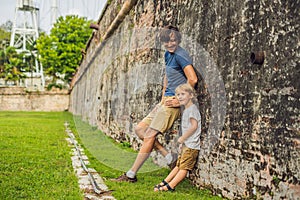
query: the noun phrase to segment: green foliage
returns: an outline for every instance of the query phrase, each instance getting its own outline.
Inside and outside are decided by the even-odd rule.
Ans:
[[[0,45],[1,49],[3,49],[7,46],[9,45],[10,39],[10,33],[5,31],[6,30],[0,29],[0,41],[1,41]]]
[[[7,22],[1,25],[0,28],[0,48],[1,50],[5,49],[5,47],[9,45],[11,33],[10,32],[12,28],[12,23],[11,21],[7,21]]]
[[[28,68],[30,62],[25,62],[23,61],[30,60],[30,56],[26,56],[25,54],[19,54],[17,53],[15,48],[13,47],[7,47],[6,49],[2,50],[0,50],[0,78],[4,78],[5,81],[11,81],[15,83],[16,83],[21,79],[25,78],[24,72],[23,74],[24,69]]]
[[[8,33],[11,32],[13,26],[13,22],[9,20],[7,21],[3,24],[0,26],[0,29]]]
[[[88,27],[91,21],[87,21],[86,18],[80,17],[74,15],[70,15],[65,17],[60,17],[54,25],[49,36],[45,35],[41,36],[37,41],[37,48],[41,56],[40,60],[43,65],[45,73],[53,77],[53,82],[56,82],[57,79],[61,79],[66,82],[69,83],[74,74],[75,73],[81,59],[81,50],[85,47],[86,43],[92,32],[92,30]]]
[[[47,85],[47,89],[49,92],[52,88],[56,88],[63,89],[63,85],[61,84],[53,83],[51,83]]]
[[[12,27],[12,23],[11,21],[7,21],[6,23],[1,25],[0,28],[0,41],[1,39],[0,48],[0,78],[3,78],[6,82],[10,81],[15,83],[13,84],[17,84],[19,80],[23,79],[26,77],[24,73],[25,72],[29,72],[33,71],[32,65],[33,67],[35,64],[35,57],[32,51],[36,51],[35,44],[32,45],[28,43],[26,45],[29,50],[25,52],[17,53],[16,49],[13,47],[8,46],[10,41],[10,37],[11,33],[8,31],[11,31]]]

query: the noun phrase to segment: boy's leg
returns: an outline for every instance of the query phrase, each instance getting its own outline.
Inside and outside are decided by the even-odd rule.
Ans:
[[[191,149],[184,146],[182,150],[182,151],[178,165],[179,170],[175,177],[169,182],[169,186],[174,189],[186,176],[188,172],[188,171],[193,169],[196,163],[199,151],[200,150]],[[163,190],[167,190],[167,187],[164,187]]]
[[[176,166],[169,174],[165,179],[166,182],[169,183],[170,183],[177,174],[179,172],[179,168]]]
[[[163,187],[168,184],[172,181],[179,171],[179,168],[176,166],[175,166],[165,179],[160,183],[158,184],[154,187],[154,191],[156,192],[160,190],[160,187]]]
[[[186,177],[188,170],[179,170],[175,177],[172,179],[173,180],[169,182],[169,186],[174,189],[182,180]],[[163,188],[164,190],[166,189],[164,188]]]
[[[176,166],[170,173],[166,178],[165,180],[168,184],[165,185],[160,187],[154,188],[155,193],[156,192],[159,191],[163,191],[174,190],[177,185],[186,177],[188,170],[184,170],[180,169]]]

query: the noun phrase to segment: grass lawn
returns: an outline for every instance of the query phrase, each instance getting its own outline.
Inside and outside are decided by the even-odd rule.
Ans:
[[[51,112],[47,113],[37,112],[0,112],[0,150],[1,154],[0,159],[0,199],[6,199],[10,200],[15,199],[41,199],[46,200],[51,199],[56,200],[61,199],[83,199],[83,195],[79,188],[77,179],[73,171],[70,156],[70,148],[65,139],[68,135],[65,133],[64,120],[72,120],[71,114],[60,112]]]
[[[153,186],[157,184],[167,176],[170,170],[165,168],[159,168],[148,160],[143,166],[140,171],[142,172],[137,174],[138,182],[136,183],[118,183],[110,181],[111,178],[116,178],[130,168],[136,156],[136,152],[126,146],[129,144],[117,144],[95,128],[90,126],[74,117],[75,124],[71,123],[70,126],[80,143],[83,144],[87,151],[85,152],[88,156],[92,167],[98,171],[105,181],[110,190],[113,190],[112,195],[119,200],[123,199],[134,200],[148,199],[167,200],[198,200],[213,199],[217,200],[222,198],[217,196],[213,196],[209,190],[200,190],[190,184],[190,183],[187,179],[178,185],[175,192],[159,192],[157,193],[153,191]],[[121,170],[121,165],[127,166]]]
[[[177,187],[175,192],[161,192],[157,193],[153,192],[153,186],[158,183],[169,173],[168,169],[159,168],[148,161],[138,175],[138,183],[116,183],[109,180],[122,174],[124,170],[119,167],[124,165],[126,169],[132,162],[135,157],[136,152],[128,148],[128,144],[124,145],[117,144],[107,137],[100,131],[88,125],[77,120],[73,121],[73,117],[70,113],[64,112],[0,112],[0,149],[1,153],[0,160],[0,199],[39,199],[48,200],[83,199],[83,195],[79,188],[76,177],[71,164],[70,154],[71,150],[65,138],[68,137],[65,131],[64,122],[68,121],[73,132],[80,143],[84,145],[85,151],[89,159],[92,168],[96,169],[104,179],[107,186],[113,191],[112,195],[118,200],[125,199],[131,200],[150,199],[182,199],[186,200],[205,199],[221,199],[220,197],[214,196],[207,190],[199,190],[191,185],[187,179]],[[117,159],[120,155],[126,159]]]

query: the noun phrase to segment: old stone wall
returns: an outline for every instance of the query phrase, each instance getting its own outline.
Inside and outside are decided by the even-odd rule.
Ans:
[[[197,187],[207,187],[215,192],[229,198],[300,199],[300,150],[299,85],[300,59],[299,26],[300,0],[272,0],[220,1],[152,0],[138,1],[115,30],[112,36],[103,40],[106,31],[117,16],[125,1],[112,0],[99,20],[99,29],[94,32],[86,49],[86,53],[76,77],[70,99],[70,111],[102,129],[109,135],[119,141],[130,141],[134,148],[138,148],[141,142],[133,133],[134,126],[160,100],[163,72],[163,49],[159,41],[155,39],[156,30],[166,24],[178,25],[183,35],[182,46],[190,52],[199,76],[197,91],[201,114],[203,119],[203,138],[205,144],[209,142],[210,134],[219,136],[218,142],[211,150],[201,154],[196,169],[188,176]],[[158,138],[170,149],[174,148],[174,135]],[[260,55],[260,51],[265,59],[259,61]],[[160,158],[153,154],[159,163]],[[175,131],[179,125],[174,126]]]
[[[15,87],[0,87],[0,111],[63,111],[68,110],[69,102],[69,92],[64,90],[64,91],[60,90],[54,91],[28,91],[23,87]]]

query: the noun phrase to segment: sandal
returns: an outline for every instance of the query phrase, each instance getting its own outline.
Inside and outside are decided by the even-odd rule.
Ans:
[[[164,186],[162,186],[158,188],[159,189],[154,191],[163,191],[168,192],[166,191],[174,192],[175,190],[175,189],[170,187],[169,184],[167,184]],[[164,189],[164,187],[168,188],[166,189]]]
[[[168,184],[165,180],[162,180],[162,182],[154,186],[154,190],[157,189],[159,190],[159,188],[164,186]]]

